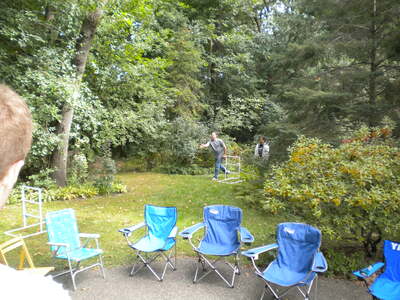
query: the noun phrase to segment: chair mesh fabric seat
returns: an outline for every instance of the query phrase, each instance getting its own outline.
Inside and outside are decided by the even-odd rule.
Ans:
[[[99,255],[103,253],[104,252],[100,249],[96,249],[82,248],[81,249],[77,249],[70,252],[69,255],[70,260],[77,262],[91,258]],[[63,259],[68,259],[68,258],[65,252],[63,254],[55,256],[58,258]]]
[[[268,281],[277,284],[281,286],[291,286],[303,281],[307,284],[311,283],[314,279],[316,274],[311,274],[311,277],[306,274],[292,271],[288,268],[284,268],[280,267],[278,263],[274,260],[263,273],[263,278]]]
[[[64,210],[48,213],[46,217],[46,225],[48,234],[49,242],[54,243],[65,243],[69,245],[69,250],[79,249],[81,245],[79,237],[79,233],[75,215],[74,211],[71,209],[64,209]],[[57,253],[56,257],[66,258],[66,248],[62,246]],[[51,246],[51,251],[54,251],[58,248],[55,246]]]

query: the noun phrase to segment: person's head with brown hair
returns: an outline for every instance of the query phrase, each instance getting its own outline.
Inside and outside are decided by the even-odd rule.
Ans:
[[[0,84],[0,210],[3,206],[17,179],[20,170],[24,164],[24,160],[30,148],[32,139],[32,120],[30,112],[24,100],[18,94],[8,87]]]

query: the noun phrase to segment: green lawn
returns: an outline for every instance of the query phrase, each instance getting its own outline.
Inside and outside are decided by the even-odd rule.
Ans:
[[[80,231],[88,233],[101,233],[100,244],[105,253],[104,257],[106,266],[112,266],[126,264],[132,261],[132,252],[128,247],[118,229],[138,223],[143,221],[143,210],[144,204],[149,204],[171,206],[178,206],[178,221],[179,231],[202,220],[202,209],[205,205],[218,204],[236,205],[242,208],[244,213],[243,223],[256,237],[254,247],[272,241],[276,224],[285,220],[279,217],[267,217],[259,210],[251,208],[240,200],[235,199],[232,185],[211,182],[210,177],[198,176],[170,175],[150,173],[123,173],[118,176],[128,187],[128,192],[120,195],[114,195],[83,200],[61,201],[44,204],[44,212],[68,208],[72,208],[76,210]],[[8,205],[6,208],[0,211],[0,242],[10,238],[2,233],[7,230],[22,226],[21,205]],[[39,266],[51,264],[50,252],[46,243],[48,237],[44,234],[39,236],[35,236],[27,239],[28,248],[34,257],[34,262]],[[178,255],[194,255],[187,241],[178,238]]]

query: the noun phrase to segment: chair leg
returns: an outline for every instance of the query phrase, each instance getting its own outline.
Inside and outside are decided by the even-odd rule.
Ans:
[[[174,263],[173,267],[174,266],[173,268],[174,272],[177,268],[177,253],[176,244],[175,242],[174,249]]]
[[[130,272],[130,276],[132,276],[138,272],[140,270],[146,265],[146,261],[140,256],[139,251],[137,251],[136,256],[136,258]],[[136,270],[136,266],[141,262],[144,264],[142,266],[137,269]]]
[[[102,275],[104,279],[106,278],[105,273],[103,262],[102,255],[99,255],[99,262]]]
[[[140,251],[137,251],[137,258],[130,272],[130,276],[133,276],[135,274],[144,267],[147,267],[159,281],[162,281],[165,275],[168,266],[170,266],[172,270],[176,270],[176,250],[175,248],[173,252],[171,248],[167,256],[163,251],[159,252],[155,255],[152,257],[145,255],[141,256]],[[150,264],[154,261],[161,256],[165,261],[165,263],[161,276],[157,274],[157,272],[152,268]],[[136,269],[136,266],[141,262],[142,264],[140,267]],[[172,256],[175,256],[174,263],[172,261]]]
[[[72,269],[72,265],[70,259],[68,259],[68,261],[70,272],[71,277],[73,285],[73,288],[75,292],[77,288],[76,289],[75,276],[76,275],[73,268]],[[79,265],[77,268],[78,270]]]
[[[240,258],[238,253],[235,258],[235,261],[237,270],[237,274],[239,275],[241,274],[240,267]]]
[[[233,289],[235,280],[236,274],[240,274],[240,271],[238,267],[238,262],[236,261],[234,265],[226,261],[225,261],[223,257],[218,258],[212,262],[211,262],[206,258],[198,253],[198,261],[196,265],[196,270],[195,275],[193,280],[193,284],[201,280],[207,276],[212,272],[215,272],[231,289],[232,287]],[[232,268],[232,277],[230,282],[225,278],[223,274],[219,272],[219,271],[215,266],[220,260],[224,260],[225,263]],[[198,279],[198,276],[200,264],[203,266],[203,270],[204,274],[202,274]],[[207,264],[211,269],[208,271],[206,271],[205,264]]]
[[[260,300],[263,300],[264,297],[266,292],[266,286],[263,290],[263,292],[260,298]]]

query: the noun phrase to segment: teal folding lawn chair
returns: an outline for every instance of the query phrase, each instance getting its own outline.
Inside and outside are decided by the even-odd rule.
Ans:
[[[242,210],[237,207],[221,205],[212,205],[204,208],[203,217],[204,221],[183,230],[180,234],[184,239],[188,239],[198,257],[193,283],[200,281],[214,271],[229,287],[234,288],[235,276],[240,274],[239,259],[242,243],[249,244],[253,242],[254,238],[248,230],[241,226],[242,216]],[[216,266],[218,262],[223,262],[229,266],[232,270],[232,275],[231,279],[226,278]],[[198,246],[194,245],[192,241],[192,237],[194,233],[203,228],[205,229],[203,238]],[[228,257],[234,257],[234,263],[227,262]],[[198,278],[200,266],[203,270],[203,274]],[[211,257],[217,257],[212,260]],[[211,268],[207,271],[207,267]]]
[[[66,274],[70,274],[72,281],[74,290],[76,290],[76,285],[75,278],[77,274],[84,271],[99,266],[104,279],[105,277],[102,256],[103,251],[99,247],[98,239],[100,238],[100,234],[95,234],[79,233],[75,214],[73,209],[66,209],[47,213],[46,224],[48,235],[48,243],[50,246],[53,258],[58,259],[65,260],[68,262],[69,270],[56,274],[54,277],[60,276]],[[97,260],[94,264],[81,268],[81,262],[89,259],[93,259],[96,258]],[[88,248],[90,240],[94,240],[96,247],[94,248]],[[86,240],[81,244],[81,238]]]
[[[142,269],[144,267],[148,268],[155,277],[160,281],[162,281],[165,275],[168,265],[173,269],[171,270],[176,270],[176,236],[178,229],[176,225],[177,219],[177,211],[176,207],[164,207],[149,205],[145,205],[144,214],[144,222],[130,227],[124,228],[119,230],[125,238],[130,248],[136,252],[136,259],[131,270],[130,275],[132,276]],[[165,260],[165,264],[161,276],[149,265],[160,257]],[[133,243],[130,239],[132,233],[142,228],[146,228],[147,230],[145,235]]]

